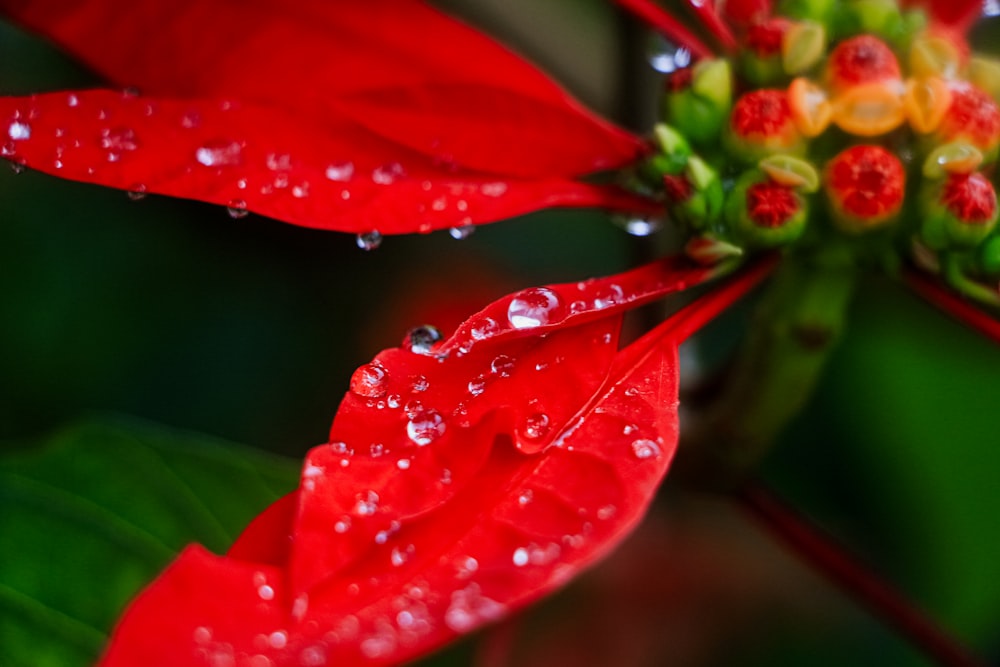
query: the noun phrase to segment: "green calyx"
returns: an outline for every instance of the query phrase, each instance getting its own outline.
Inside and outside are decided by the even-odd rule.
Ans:
[[[701,61],[693,68],[691,85],[683,90],[667,92],[664,97],[664,116],[667,123],[675,128],[692,143],[700,145],[711,145],[718,136],[728,116],[732,103],[732,72],[728,60],[714,59]]]
[[[743,173],[738,179],[726,199],[724,218],[727,231],[739,245],[752,248],[773,248],[789,244],[797,240],[805,231],[808,218],[808,204],[799,189],[776,182],[762,168],[754,168]]]

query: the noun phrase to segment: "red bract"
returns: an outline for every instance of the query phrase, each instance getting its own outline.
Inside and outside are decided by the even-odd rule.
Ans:
[[[219,557],[193,546],[136,600],[116,631],[102,666],[259,665],[383,664],[408,659],[496,619],[550,591],[608,552],[640,520],[669,464],[677,442],[677,344],[767,275],[766,263],[674,315],[639,340],[619,349],[619,334],[624,310],[708,278],[707,270],[665,260],[612,278],[526,290],[502,299],[469,320],[448,341],[426,353],[397,348],[385,351],[358,371],[334,421],[330,441],[307,456],[298,492],[276,504],[247,529],[228,556]]]
[[[8,0],[0,5],[17,20],[45,34],[119,86],[137,86],[142,96],[112,91],[80,91],[0,100],[0,117],[6,129],[4,156],[51,174],[121,188],[197,199],[260,213],[301,225],[357,232],[404,233],[495,221],[550,206],[601,206],[630,209],[648,207],[642,200],[614,189],[576,182],[575,177],[628,164],[644,151],[640,141],[591,114],[535,68],[476,31],[414,0],[380,0],[371,4],[308,2],[289,7],[259,1],[234,6],[221,1],[142,5],[114,0],[69,3],[58,0],[24,3]]]

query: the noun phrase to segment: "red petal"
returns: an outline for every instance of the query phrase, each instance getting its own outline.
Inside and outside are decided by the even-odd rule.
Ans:
[[[650,204],[623,192],[564,179],[524,180],[454,168],[367,131],[348,118],[331,115],[320,126],[290,110],[225,101],[187,101],[145,98],[109,91],[98,90],[40,95],[22,99],[0,98],[0,119],[9,139],[2,150],[7,157],[54,175],[126,189],[191,198],[255,212],[305,226],[356,232],[404,233],[495,221],[552,206],[601,206],[639,209]]]
[[[995,342],[1000,343],[1000,319],[981,309],[974,304],[957,295],[923,272],[909,269],[905,274],[905,281],[915,292],[928,301],[946,312],[962,323],[978,331]]]
[[[669,464],[677,441],[677,345],[688,333],[753,286],[768,270],[764,264],[693,304],[620,352],[615,342],[624,309],[695,282],[705,271],[663,262],[607,279],[547,288],[558,299],[534,302],[554,316],[532,328],[502,327],[489,336],[479,327],[498,309],[494,304],[431,355],[389,349],[376,359],[386,374],[355,388],[338,413],[332,432],[335,442],[312,451],[304,467],[289,570],[285,571],[234,558],[217,558],[190,550],[134,603],[117,630],[102,666],[113,667],[205,665],[214,651],[237,667],[255,665],[390,664],[420,655],[558,587],[614,547],[641,518]],[[288,523],[261,518],[239,542],[245,545],[286,537]],[[498,302],[513,318],[544,319],[541,310],[523,310],[521,300],[535,292]],[[466,381],[488,374],[483,390],[470,392]],[[561,299],[576,296],[586,305],[561,309]]]
[[[424,169],[457,182],[534,180],[523,184],[519,212],[555,205],[595,206],[604,196],[562,179],[628,164],[643,152],[642,142],[588,112],[531,65],[470,28],[414,0],[382,0],[366,3],[312,1],[283,6],[270,3],[183,2],[164,5],[116,0],[13,2],[2,3],[13,16],[52,38],[106,76],[123,85],[135,85],[167,107],[187,99],[189,107],[211,117],[217,99],[239,100],[245,126],[255,129],[233,139],[269,145],[292,139],[282,150],[293,155],[315,152],[314,143],[340,149],[320,160],[359,163],[420,162]],[[182,181],[157,190],[171,195],[219,201],[205,196],[232,187],[228,179],[202,175],[199,182]],[[263,206],[254,210],[311,226],[330,226],[322,217],[294,206]],[[92,173],[85,180],[123,188],[122,181],[152,180],[149,171],[123,168],[119,180]],[[405,194],[396,214],[412,218],[422,201]],[[71,136],[93,131],[93,122],[65,128]],[[374,227],[368,219],[334,227],[351,230]],[[432,229],[457,224],[431,212]],[[117,116],[123,101],[101,100]],[[26,101],[7,100],[8,110]],[[486,215],[494,220],[517,212]],[[272,125],[254,125],[251,121],[271,120]],[[419,223],[398,231],[418,231]]]

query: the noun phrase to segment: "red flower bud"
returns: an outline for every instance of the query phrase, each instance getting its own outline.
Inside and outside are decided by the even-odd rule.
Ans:
[[[980,89],[970,84],[952,86],[951,103],[937,131],[939,139],[943,141],[963,140],[980,149],[985,155],[988,161],[996,157],[996,151],[1000,141],[1000,108],[992,98]]]
[[[749,162],[753,162],[777,152],[793,154],[801,153],[802,139],[792,116],[787,91],[777,89],[760,89],[745,94],[737,100],[732,111],[725,140],[728,149],[737,157]]]
[[[903,166],[894,155],[882,147],[873,145],[857,145],[842,151],[829,162],[826,169],[825,184],[827,194],[833,207],[836,221],[845,231],[859,232],[888,223],[899,213],[904,199],[905,177]]]
[[[840,91],[857,85],[902,80],[898,60],[890,48],[879,39],[871,35],[860,35],[841,42],[830,54],[827,66],[827,78],[830,86],[835,90]]]
[[[791,22],[783,18],[776,17],[753,25],[748,29],[745,41],[746,48],[761,58],[780,56],[782,47],[782,40],[784,35],[791,26]]]

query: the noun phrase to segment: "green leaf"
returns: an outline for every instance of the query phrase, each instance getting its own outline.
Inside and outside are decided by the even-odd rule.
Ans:
[[[258,452],[228,442],[123,419],[105,420],[72,426],[32,446],[0,457],[0,626],[0,665],[7,667],[65,667],[92,665],[118,615],[131,597],[167,564],[184,545],[198,541],[214,551],[223,552],[247,523],[270,503],[296,487],[299,463]]]

